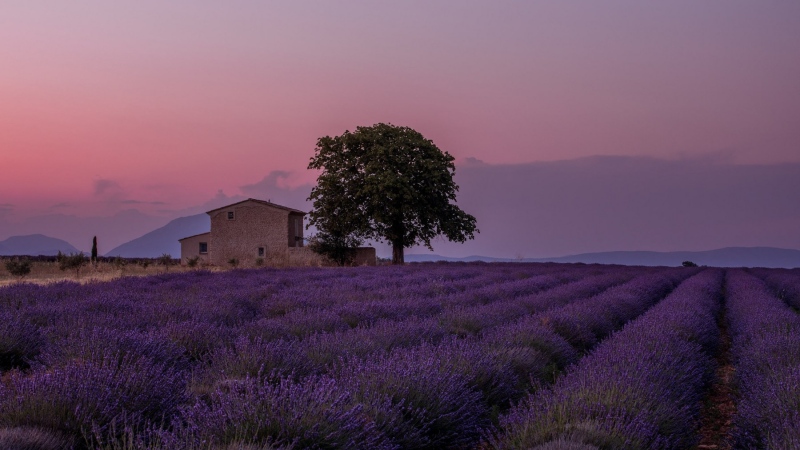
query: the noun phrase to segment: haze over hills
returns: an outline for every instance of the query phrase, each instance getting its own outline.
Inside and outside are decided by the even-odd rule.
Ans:
[[[139,258],[157,257],[167,253],[176,258],[180,258],[180,245],[178,239],[210,231],[210,218],[206,213],[178,218],[171,221],[166,225],[121,245],[105,253],[105,256],[115,257],[115,256]]]
[[[474,261],[497,262],[550,262],[573,263],[633,265],[652,266],[680,266],[683,261],[691,261],[699,265],[718,267],[750,267],[791,268],[800,267],[800,250],[774,248],[768,247],[731,247],[706,251],[688,251],[666,252],[640,251],[619,251],[588,253],[550,258],[530,258],[514,259],[473,256],[462,258],[454,258],[431,254],[412,254],[406,255],[405,260],[409,262],[436,261]]]
[[[549,258],[499,258],[488,256],[449,257],[436,254],[406,254],[406,262],[453,261],[468,262],[473,261],[496,262],[546,262],[664,266],[679,266],[684,261],[691,261],[697,264],[718,267],[752,267],[791,268],[800,267],[800,250],[765,247],[730,247],[707,251],[687,251],[665,252],[643,251],[619,251],[587,253]],[[210,229],[209,217],[206,213],[174,219],[166,225],[113,249],[104,255],[110,257],[117,256],[137,258],[157,257],[167,252],[176,258],[180,256],[180,245],[177,239],[206,232]],[[23,255],[55,255],[59,251],[66,253],[80,251],[66,241],[38,234],[23,236],[14,236],[0,242],[0,256]]]
[[[10,237],[0,242],[0,255],[4,256],[19,255],[24,255],[37,256],[41,255],[48,256],[56,255],[60,251],[63,253],[70,253],[79,252],[79,250],[66,241],[50,237],[40,234],[32,234],[34,235],[14,236]]]
[[[800,267],[800,250],[786,249],[770,247],[729,247],[720,249],[705,251],[686,251],[666,252],[644,251],[615,251],[586,253],[550,258],[499,258],[488,256],[449,257],[436,254],[407,253],[406,262],[435,261],[537,262],[589,263],[656,266],[679,266],[684,261],[691,261],[701,265],[721,267]],[[142,257],[155,257],[168,253],[176,257],[181,254],[178,239],[210,231],[210,220],[206,213],[174,219],[166,225],[107,252],[105,256]]]
[[[72,214],[56,213],[51,213],[29,217],[22,220],[5,220],[0,216],[0,239],[36,233],[63,240],[70,243],[80,250],[88,253],[91,249],[93,236],[97,236],[99,252],[103,253],[110,248],[116,247],[135,238],[168,222],[167,218],[149,215],[134,209],[126,209],[107,216],[99,215],[80,216]]]

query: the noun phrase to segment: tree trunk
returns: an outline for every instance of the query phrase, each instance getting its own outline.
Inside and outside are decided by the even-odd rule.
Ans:
[[[404,265],[404,249],[403,245],[395,242],[393,244],[392,265]]]

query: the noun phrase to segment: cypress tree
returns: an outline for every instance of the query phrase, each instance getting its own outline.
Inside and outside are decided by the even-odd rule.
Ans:
[[[91,260],[92,262],[96,267],[97,263],[98,254],[97,251],[97,239],[95,235],[93,238],[93,243],[91,253]]]

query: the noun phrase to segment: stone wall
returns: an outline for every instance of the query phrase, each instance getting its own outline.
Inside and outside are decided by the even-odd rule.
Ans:
[[[259,257],[267,265],[279,265],[288,264],[287,230],[288,230],[289,211],[271,207],[251,201],[248,201],[210,212],[211,226],[210,252],[211,258],[211,263],[218,266],[227,266],[230,259],[238,259],[240,267],[254,267]],[[259,248],[264,248],[264,255],[259,255]],[[229,218],[229,213],[233,213],[233,218]]]
[[[199,263],[207,263],[210,261],[209,257],[211,250],[210,233],[204,233],[199,235],[193,236],[180,240],[181,248],[181,263],[182,265],[186,264],[189,258],[199,257]],[[204,254],[199,253],[201,241],[207,243],[208,253]]]
[[[257,201],[249,200],[209,212],[212,232],[181,239],[181,260],[184,265],[188,258],[199,256],[202,262],[221,267],[228,267],[231,260],[236,259],[239,267],[269,266],[273,267],[333,265],[303,245],[303,214],[267,204]],[[356,255],[354,265],[376,265],[377,261],[375,249],[371,247],[360,247]],[[200,242],[207,242],[208,252],[204,256],[199,253]]]
[[[354,265],[361,266],[365,265],[369,266],[373,266],[377,265],[377,261],[376,250],[374,247],[359,247],[355,256]]]

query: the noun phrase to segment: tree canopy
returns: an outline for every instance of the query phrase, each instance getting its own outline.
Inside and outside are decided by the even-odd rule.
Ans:
[[[380,123],[369,127],[358,127],[355,132],[346,131],[340,136],[320,138],[308,168],[322,170],[309,198],[314,203],[309,222],[335,240],[349,237],[361,242],[364,238],[390,242],[393,249],[393,264],[404,263],[404,249],[421,243],[432,250],[431,239],[441,235],[452,241],[464,242],[478,232],[475,218],[455,206],[457,187],[453,179],[455,171],[454,159],[449,153],[441,151],[433,142],[411,128]]]

